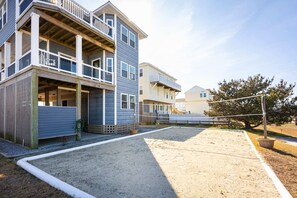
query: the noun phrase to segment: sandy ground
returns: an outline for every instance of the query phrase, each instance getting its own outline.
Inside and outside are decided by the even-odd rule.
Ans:
[[[253,152],[243,134],[244,133],[211,129],[175,128],[136,137],[90,148],[33,161],[31,163],[45,171],[70,184],[84,191],[97,197],[275,197],[280,197],[276,189]]]

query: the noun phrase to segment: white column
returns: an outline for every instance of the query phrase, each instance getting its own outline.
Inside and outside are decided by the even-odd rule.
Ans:
[[[78,35],[76,35],[76,60],[77,74],[78,76],[82,76],[82,36]]]
[[[21,58],[22,54],[22,32],[18,31],[16,31],[15,34],[15,60],[16,74],[19,70],[19,59]]]
[[[102,60],[103,58],[102,65],[102,69],[105,70],[106,70],[106,52],[107,51],[103,50],[103,56]],[[106,80],[105,76],[106,78],[106,73],[105,72],[101,73],[103,74],[102,79],[105,80]]]
[[[5,78],[8,78],[8,68],[10,64],[11,52],[11,43],[7,42],[5,42],[4,45],[4,66],[5,72],[4,70],[5,76]]]
[[[19,16],[20,8],[19,10],[20,7],[19,0],[15,0],[16,9],[15,16],[17,18],[15,18],[17,22]]]
[[[2,78],[2,51],[0,51],[0,78],[1,80],[0,81],[4,80]]]
[[[35,13],[32,13],[31,16],[31,64],[37,66],[39,65],[39,18],[40,16]]]
[[[117,47],[116,47],[115,51],[114,56],[114,83],[115,87],[114,98],[114,125],[117,125]],[[115,41],[115,45],[117,46],[117,36],[116,37],[117,33],[117,15],[114,15],[114,30],[115,38],[114,36]]]
[[[107,90],[103,89],[103,115],[102,113],[103,123],[102,121],[103,125],[105,125],[105,119],[106,105],[106,91]]]

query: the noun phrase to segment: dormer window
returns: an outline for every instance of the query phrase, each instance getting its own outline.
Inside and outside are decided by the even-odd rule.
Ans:
[[[121,40],[126,43],[128,44],[128,29],[122,25],[121,28]]]

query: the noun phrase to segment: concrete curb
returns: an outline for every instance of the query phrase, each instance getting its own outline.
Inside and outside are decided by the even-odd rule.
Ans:
[[[81,146],[53,152],[25,158],[21,159],[17,161],[17,165],[21,167],[31,174],[55,188],[60,190],[73,197],[94,198],[94,196],[87,193],[51,175],[32,165],[28,162],[35,160],[53,156],[78,150],[96,146],[127,139],[144,135],[157,132],[168,129],[172,128],[174,127],[167,127],[165,128],[159,129],[134,135],[132,136],[127,136],[113,139],[95,143],[90,144]]]
[[[246,131],[243,131],[244,134],[247,140],[255,154],[260,161],[264,169],[268,175],[271,179],[273,183],[277,189],[281,196],[281,197],[286,198],[292,198],[291,194],[289,192],[285,187],[281,181],[279,179],[273,170],[267,164],[263,159],[259,153],[256,149],[251,140],[247,134]]]

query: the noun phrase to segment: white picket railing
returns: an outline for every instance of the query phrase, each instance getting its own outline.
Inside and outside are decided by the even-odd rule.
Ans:
[[[56,54],[45,50],[39,49],[39,65],[46,68],[74,75],[78,75],[77,70],[77,65],[76,60],[69,58],[66,57],[59,54]],[[113,84],[113,72],[111,72],[83,63],[82,66],[82,73],[83,77],[101,82],[112,84]]]

